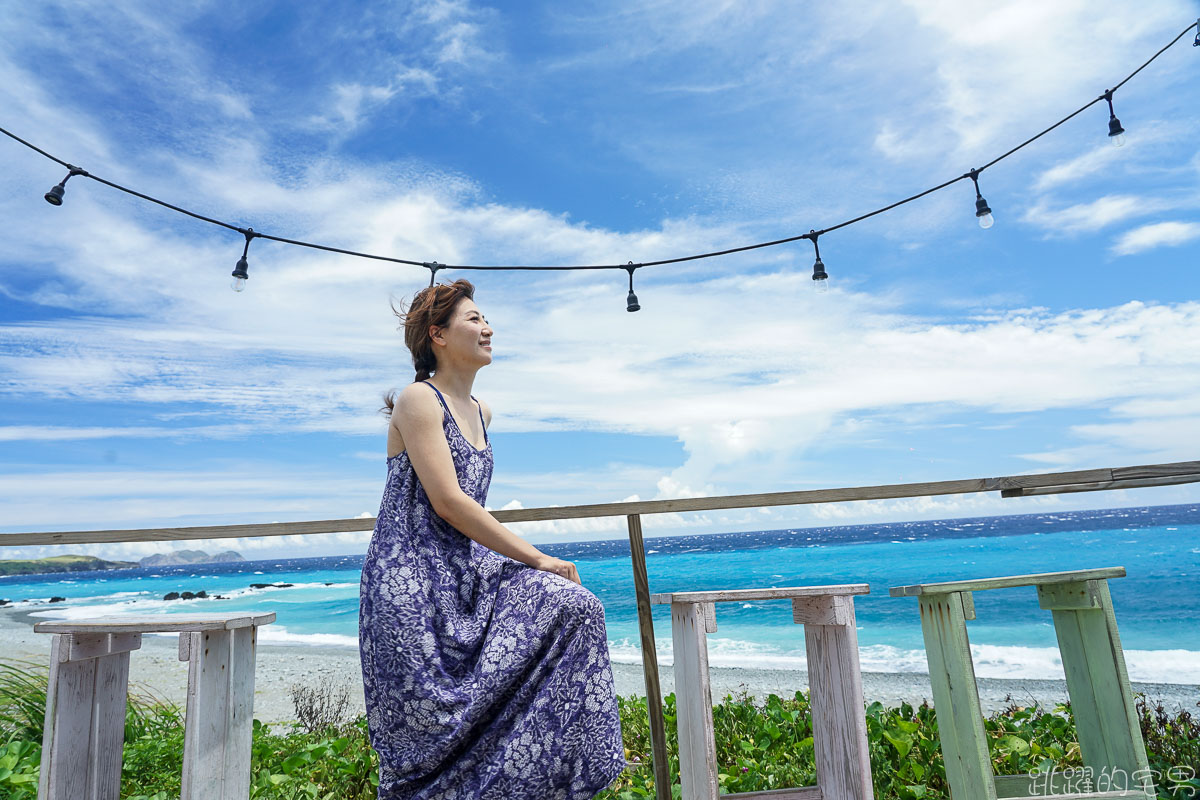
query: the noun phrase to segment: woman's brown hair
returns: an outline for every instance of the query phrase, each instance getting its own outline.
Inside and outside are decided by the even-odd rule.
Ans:
[[[454,309],[461,299],[473,297],[475,286],[465,279],[458,279],[451,283],[440,283],[423,289],[416,293],[407,308],[392,306],[393,311],[400,320],[404,330],[405,343],[412,356],[416,374],[413,382],[425,380],[436,371],[436,360],[429,331],[430,326],[444,327],[448,324]],[[384,395],[385,407],[380,410],[390,416],[397,393],[394,389]]]

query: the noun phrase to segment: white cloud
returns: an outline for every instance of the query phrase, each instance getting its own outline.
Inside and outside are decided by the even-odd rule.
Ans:
[[[1109,144],[1100,144],[1088,151],[1067,161],[1061,162],[1046,170],[1039,176],[1033,187],[1038,191],[1044,191],[1064,185],[1070,184],[1112,165],[1119,156],[1124,156],[1126,151],[1114,147]]]
[[[1154,213],[1169,206],[1157,199],[1125,195],[1108,195],[1089,202],[1077,204],[1060,209],[1050,209],[1044,200],[1029,208],[1022,216],[1025,222],[1058,234],[1090,233],[1133,217]]]
[[[1111,249],[1115,255],[1131,255],[1161,246],[1176,246],[1188,243],[1200,237],[1200,223],[1190,222],[1169,221],[1141,226],[1121,235]]]
[[[942,114],[933,119],[955,131],[959,152],[983,157],[998,141],[1018,142],[1096,95],[1098,86],[1114,84],[1122,65],[1135,63],[1182,19],[1192,11],[1187,3],[1175,2],[1140,8],[1118,3],[1086,3],[1079,0],[1051,3],[1029,0],[983,7],[946,0],[909,0],[905,4],[922,24],[941,36],[922,38],[922,45],[929,48],[940,82]],[[932,120],[918,112],[913,116],[930,129]]]

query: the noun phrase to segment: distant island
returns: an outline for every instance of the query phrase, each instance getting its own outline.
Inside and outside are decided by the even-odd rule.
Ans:
[[[16,560],[0,560],[0,575],[24,575],[48,573],[77,572],[98,570],[135,568],[140,566],[137,562],[109,561],[92,556],[80,555],[65,555],[38,559]]]
[[[153,567],[171,565],[235,562],[244,560],[243,556],[235,551],[229,550],[211,556],[204,551],[182,549],[163,554],[155,554],[141,559],[139,564],[143,567]]]
[[[66,555],[35,559],[0,560],[0,576],[25,575],[150,567],[243,561],[241,554],[231,550],[212,555],[200,550],[179,550],[168,553],[148,556],[137,562],[105,560],[94,556],[80,555]]]

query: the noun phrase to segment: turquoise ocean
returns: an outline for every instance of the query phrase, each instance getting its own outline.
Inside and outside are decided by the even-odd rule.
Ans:
[[[954,579],[1123,566],[1129,575],[1109,581],[1130,677],[1141,682],[1200,684],[1200,504],[736,533],[650,537],[644,541],[651,592],[868,582],[872,593],[855,600],[862,669],[874,672],[926,672],[916,599],[888,597],[890,586]],[[0,596],[44,618],[66,618],[106,614],[179,613],[272,610],[278,622],[260,630],[261,642],[357,649],[358,595],[362,554],[0,578]],[[968,625],[978,675],[982,677],[1062,678],[1050,612],[1040,610],[1032,587],[976,593],[977,620]],[[718,604],[718,631],[709,637],[710,663],[715,666],[762,668],[804,668],[803,627],[793,624],[788,601]],[[547,553],[576,562],[583,582],[603,603],[613,661],[641,662],[629,544],[627,539],[537,545]],[[672,664],[669,610],[656,605],[654,623],[660,664]],[[165,593],[199,590],[228,599],[163,600]],[[251,588],[251,583],[290,583],[286,588]],[[50,596],[66,597],[65,601],[48,604]]]

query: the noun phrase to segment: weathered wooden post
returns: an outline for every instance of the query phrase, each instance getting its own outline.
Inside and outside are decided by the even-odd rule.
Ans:
[[[659,675],[643,539],[639,515],[632,514],[627,516],[642,651],[642,655],[649,720],[656,800],[671,800],[671,777],[669,771]]]

